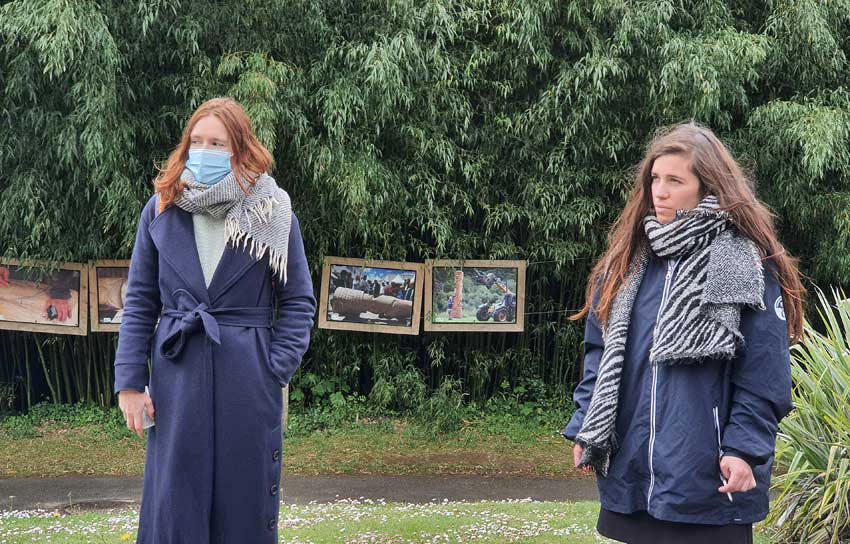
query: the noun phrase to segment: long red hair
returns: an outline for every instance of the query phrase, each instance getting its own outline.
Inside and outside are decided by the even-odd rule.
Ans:
[[[651,172],[655,159],[666,154],[682,154],[690,159],[692,171],[700,181],[702,195],[711,194],[718,197],[720,208],[728,211],[737,230],[757,245],[763,262],[772,262],[781,288],[790,340],[798,341],[802,338],[805,290],[802,284],[796,258],[791,257],[779,241],[775,231],[773,214],[756,196],[752,183],[727,149],[710,129],[692,122],[675,125],[658,130],[648,147],[645,157],[636,168],[634,185],[622,213],[609,231],[607,250],[595,265],[590,275],[585,294],[585,303],[581,311],[569,317],[574,321],[585,316],[592,310],[602,326],[607,327],[610,311],[616,294],[629,275],[632,259],[648,242],[643,226],[643,218],[649,214],[652,207]],[[593,298],[599,284],[598,303],[593,307]]]
[[[250,192],[244,183],[253,186],[259,174],[270,171],[273,166],[273,160],[271,154],[259,141],[254,134],[251,122],[244,110],[235,100],[227,97],[209,99],[197,108],[184,128],[180,142],[171,153],[164,168],[157,167],[159,172],[154,183],[155,191],[160,194],[159,212],[163,211],[182,192],[184,185],[179,179],[184,169],[191,143],[191,133],[198,120],[212,114],[219,119],[225,127],[230,141],[232,154],[231,163],[237,182],[245,193]]]

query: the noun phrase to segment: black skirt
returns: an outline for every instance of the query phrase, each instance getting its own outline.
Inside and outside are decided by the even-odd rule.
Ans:
[[[622,514],[601,508],[597,524],[597,530],[602,536],[629,544],[753,544],[752,524],[706,525],[665,521],[654,518],[645,511],[640,511],[629,514]]]

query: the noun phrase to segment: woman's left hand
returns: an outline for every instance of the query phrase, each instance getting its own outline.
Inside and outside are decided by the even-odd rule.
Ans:
[[[730,456],[723,456],[720,460],[720,469],[727,482],[726,484],[718,488],[718,491],[722,493],[730,493],[747,491],[756,487],[756,482],[750,465],[742,459]]]

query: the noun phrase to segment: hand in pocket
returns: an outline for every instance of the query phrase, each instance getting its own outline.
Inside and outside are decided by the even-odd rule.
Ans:
[[[730,456],[723,456],[720,460],[720,470],[727,483],[717,489],[722,493],[728,493],[748,491],[756,487],[756,482],[750,465],[742,459]]]

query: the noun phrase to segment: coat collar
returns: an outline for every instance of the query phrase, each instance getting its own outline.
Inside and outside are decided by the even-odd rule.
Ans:
[[[208,287],[205,282],[195,239],[192,214],[176,206],[170,206],[149,223],[148,230],[160,254],[178,274],[190,292],[199,300],[211,306],[257,262],[244,248],[234,248],[231,243],[227,243]]]

